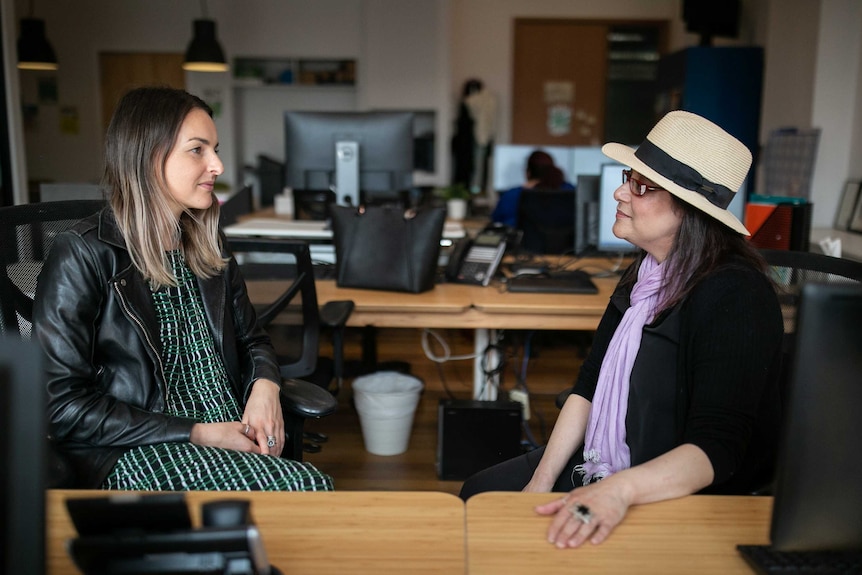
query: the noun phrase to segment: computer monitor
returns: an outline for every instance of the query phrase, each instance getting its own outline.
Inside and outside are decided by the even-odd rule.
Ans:
[[[620,239],[614,235],[612,229],[616,219],[617,202],[613,197],[614,191],[622,184],[622,170],[626,168],[623,164],[607,163],[602,166],[601,170],[598,202],[599,206],[598,223],[598,237],[597,248],[599,252],[608,253],[623,253],[637,251],[638,248],[626,240]]]
[[[576,216],[576,193],[572,190],[567,190],[535,188],[523,190],[520,197],[518,220],[518,227],[522,232],[520,247],[529,252],[540,254],[561,254],[572,253],[575,245]]]
[[[563,173],[566,180],[570,182],[571,164],[572,157],[571,148],[559,146],[521,145],[502,144],[494,146],[493,155],[493,186],[495,190],[502,192],[522,185],[526,179],[526,169],[528,159],[532,152],[539,150],[546,152],[551,156],[555,164]]]
[[[334,190],[337,203],[357,205],[373,197],[397,198],[401,192],[412,188],[414,162],[413,143],[413,114],[409,112],[306,112],[288,111],[284,113],[286,185],[296,190]]]
[[[578,176],[575,193],[575,235],[574,254],[579,255],[595,250],[598,242],[598,201],[600,189],[601,175],[583,174]]]
[[[3,470],[0,474],[0,515],[2,519],[2,555],[0,559],[0,573],[40,574],[45,572],[44,533],[44,503],[46,442],[44,386],[41,348],[34,342],[0,335],[0,459]]]

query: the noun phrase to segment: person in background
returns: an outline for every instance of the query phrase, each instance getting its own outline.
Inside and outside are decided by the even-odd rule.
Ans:
[[[630,506],[700,493],[749,494],[770,483],[773,473],[781,418],[778,381],[784,321],[766,263],[745,238],[749,232],[727,208],[748,174],[752,155],[742,143],[708,120],[688,112],[674,111],[660,119],[637,150],[615,143],[605,144],[603,153],[630,168],[622,173],[622,185],[613,192],[617,205],[613,234],[638,246],[641,251],[623,275],[598,326],[591,349],[565,402],[546,446],[477,473],[463,484],[461,498],[492,489],[564,493],[535,509],[551,518],[546,537],[557,548],[577,547],[586,541],[601,544],[624,518]]]
[[[281,379],[270,339],[258,325],[235,259],[227,257],[218,232],[219,207],[213,191],[223,166],[218,154],[219,144],[211,109],[202,100],[180,89],[146,87],[132,90],[120,100],[106,133],[104,184],[110,205],[58,236],[41,273],[34,301],[34,331],[46,355],[48,421],[53,441],[74,467],[79,487],[132,490],[331,490],[333,480],[310,464],[279,458],[285,443],[284,424],[280,403]]]
[[[500,196],[492,214],[491,218],[494,223],[500,223],[513,228],[518,228],[518,213],[521,194],[524,189],[540,188],[549,189],[559,189],[574,190],[575,188],[572,184],[564,180],[564,174],[555,164],[552,157],[546,152],[541,150],[535,150],[529,155],[526,166],[526,181],[521,185],[506,191]]]

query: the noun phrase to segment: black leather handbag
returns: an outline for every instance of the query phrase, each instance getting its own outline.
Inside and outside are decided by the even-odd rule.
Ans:
[[[433,289],[440,249],[440,245],[446,214],[445,207],[408,209],[392,206],[331,206],[332,227],[336,261],[336,284],[341,287],[349,287],[419,293]]]

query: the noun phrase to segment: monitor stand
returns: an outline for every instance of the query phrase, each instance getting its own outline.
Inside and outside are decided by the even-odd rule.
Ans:
[[[336,149],[336,182],[335,191],[337,204],[358,206],[360,202],[359,191],[359,146],[357,142],[341,141],[335,143]]]

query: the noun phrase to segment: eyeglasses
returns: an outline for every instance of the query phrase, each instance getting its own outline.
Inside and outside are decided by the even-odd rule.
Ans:
[[[624,170],[622,172],[622,180],[623,184],[629,184],[629,186],[631,193],[637,196],[642,196],[648,192],[663,190],[664,188],[657,186],[652,186],[641,181],[633,177],[633,170]]]

